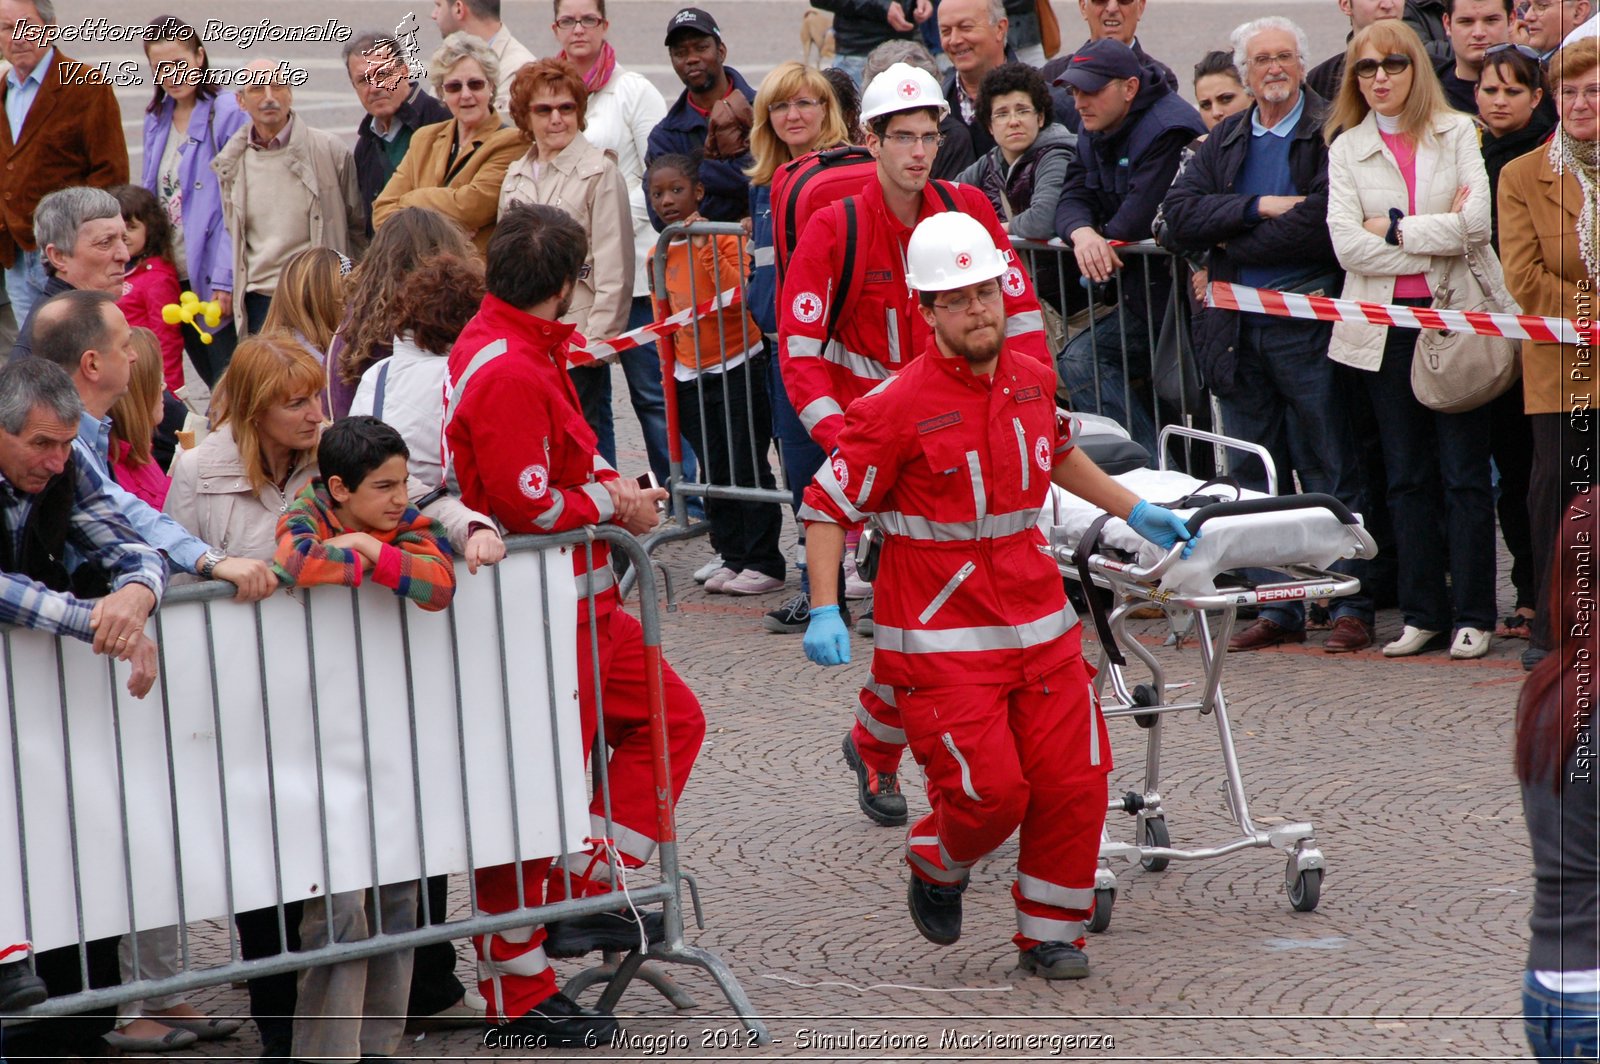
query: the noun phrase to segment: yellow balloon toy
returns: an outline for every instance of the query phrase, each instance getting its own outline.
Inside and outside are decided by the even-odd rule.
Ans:
[[[214,342],[212,335],[200,327],[200,322],[213,329],[220,325],[222,314],[220,302],[214,301],[202,302],[193,291],[183,291],[177,304],[165,304],[162,309],[162,320],[169,325],[189,324],[197,333],[202,343],[208,345]]]

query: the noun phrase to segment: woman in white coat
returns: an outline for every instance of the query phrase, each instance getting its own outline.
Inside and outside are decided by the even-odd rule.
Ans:
[[[1505,296],[1498,265],[1490,248],[1490,191],[1473,120],[1449,107],[1417,34],[1397,19],[1377,21],[1355,35],[1348,46],[1343,80],[1329,115],[1329,227],[1336,254],[1347,273],[1344,297],[1382,304],[1430,306],[1435,293],[1452,290],[1451,306],[1473,306],[1482,289],[1466,262],[1470,249],[1483,248],[1480,257],[1493,274],[1492,295]],[[1341,321],[1334,326],[1328,357],[1351,368],[1376,417],[1399,556],[1399,595],[1404,624],[1401,635],[1383,648],[1387,657],[1412,655],[1439,645],[1448,634],[1452,658],[1476,658],[1487,652],[1495,619],[1495,532],[1490,474],[1488,409],[1445,415],[1419,403],[1410,385],[1417,330]]]

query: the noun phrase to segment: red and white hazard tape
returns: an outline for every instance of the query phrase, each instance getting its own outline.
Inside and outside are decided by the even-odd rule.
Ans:
[[[1251,288],[1225,282],[1212,282],[1207,285],[1206,307],[1312,320],[1341,321],[1406,328],[1439,330],[1553,343],[1593,346],[1600,342],[1600,326],[1591,320],[1584,326],[1570,319],[1532,315],[1409,307]]]
[[[590,342],[574,335],[574,346],[569,349],[568,360],[573,365],[586,365],[612,360],[621,352],[667,338],[689,325],[695,320],[742,302],[741,288],[734,286],[695,307],[683,309],[660,322],[652,322],[608,340]]]

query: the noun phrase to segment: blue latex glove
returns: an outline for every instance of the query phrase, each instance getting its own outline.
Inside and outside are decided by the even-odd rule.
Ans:
[[[1194,543],[1201,536],[1197,531],[1192,537],[1183,520],[1171,510],[1141,500],[1130,513],[1127,523],[1144,538],[1164,549],[1169,549],[1180,540],[1189,542],[1180,555],[1186,559],[1192,554]]]
[[[844,625],[837,605],[811,606],[809,613],[810,620],[804,636],[804,649],[809,660],[816,664],[824,666],[835,666],[850,663],[850,644],[848,632]]]

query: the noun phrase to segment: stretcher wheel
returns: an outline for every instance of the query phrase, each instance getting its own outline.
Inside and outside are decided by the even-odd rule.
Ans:
[[[1139,706],[1154,706],[1159,704],[1160,696],[1153,686],[1146,684],[1140,684],[1135,686],[1132,692],[1134,703]],[[1147,730],[1155,727],[1159,714],[1136,714],[1133,719],[1139,727]]]
[[[1141,844],[1148,847],[1170,848],[1170,836],[1164,818],[1152,817],[1144,819]],[[1141,867],[1150,872],[1161,872],[1168,867],[1171,859],[1160,857],[1141,858]]]
[[[1107,930],[1110,924],[1117,891],[1112,889],[1098,889],[1094,891],[1095,907],[1092,915],[1085,927],[1088,931],[1094,933],[1101,933]]]
[[[1299,912],[1310,912],[1315,910],[1319,904],[1324,872],[1321,868],[1304,869],[1287,888],[1290,902],[1293,909]]]

